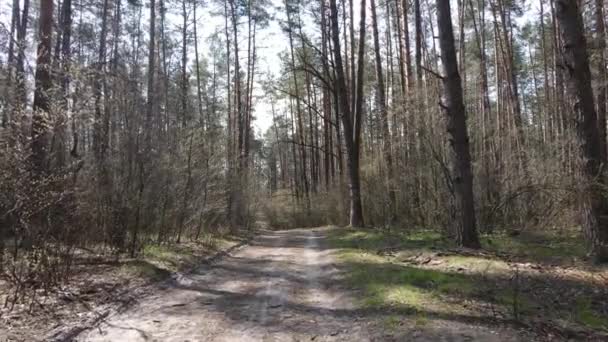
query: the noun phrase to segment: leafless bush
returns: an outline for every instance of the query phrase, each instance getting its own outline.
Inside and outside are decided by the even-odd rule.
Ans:
[[[12,307],[17,303],[27,303],[34,308],[40,293],[51,291],[65,283],[72,276],[74,250],[78,247],[91,249],[95,253],[129,253],[134,257],[146,245],[173,242],[189,237],[196,239],[226,223],[222,151],[215,142],[218,138],[217,133],[202,130],[197,124],[184,129],[185,133],[176,136],[167,149],[157,151],[146,160],[147,169],[142,173],[138,167],[137,147],[128,136],[116,137],[116,143],[103,164],[90,153],[85,153],[66,141],[62,143],[51,142],[47,173],[33,172],[30,157],[30,147],[27,115],[12,115],[24,119],[24,122],[12,122],[9,128],[0,130],[0,256],[1,276],[9,283],[11,292],[5,304]],[[66,130],[65,134],[54,134],[54,139],[67,139],[73,133],[65,124],[65,119],[49,122],[50,131]],[[86,111],[72,116],[85,115]],[[69,145],[73,148],[70,156]]]

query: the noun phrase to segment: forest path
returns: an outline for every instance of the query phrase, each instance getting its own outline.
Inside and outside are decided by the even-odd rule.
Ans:
[[[263,231],[248,245],[210,265],[204,265],[194,272],[163,283],[159,289],[129,310],[109,317],[97,327],[80,335],[76,341],[119,341],[124,342],[147,341],[207,341],[211,342],[228,341],[406,341],[430,342],[437,341],[529,341],[533,339],[522,337],[518,332],[505,327],[492,327],[450,319],[435,319],[421,327],[418,315],[396,316],[388,307],[384,310],[368,310],[357,307],[354,303],[355,292],[347,287],[343,280],[347,267],[335,260],[336,250],[327,245],[326,236],[330,228],[316,228],[279,231]],[[395,318],[402,323],[395,325]]]
[[[334,264],[333,251],[324,246],[325,228],[313,229],[297,229],[285,231],[264,231],[248,246],[243,248],[211,265],[203,266],[191,274],[179,277],[171,282],[164,284],[158,292],[146,298],[131,310],[108,318],[98,327],[80,336],[79,341],[300,341],[364,341],[373,340],[368,335],[365,322],[361,318],[344,289],[339,287],[340,271]]]

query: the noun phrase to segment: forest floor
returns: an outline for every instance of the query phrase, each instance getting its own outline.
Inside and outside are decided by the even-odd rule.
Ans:
[[[338,258],[348,269],[346,280],[350,287],[358,290],[361,305],[370,310],[378,310],[389,313],[384,319],[384,325],[396,336],[413,323],[421,328],[436,326],[437,322],[461,322],[487,327],[510,327],[529,333],[528,339],[556,341],[573,340],[608,341],[608,268],[604,266],[592,266],[585,256],[585,245],[577,232],[518,232],[510,235],[498,233],[482,237],[484,249],[478,251],[454,248],[450,240],[446,239],[435,231],[395,231],[363,229],[339,229],[331,232],[329,239],[331,244],[340,250]]]
[[[87,310],[75,310],[70,317],[53,321],[58,327],[46,335],[32,335],[38,330],[34,324],[29,335],[19,335],[15,332],[28,333],[26,325],[11,330],[13,340],[26,340],[74,337],[78,341],[424,341],[524,341],[607,340],[608,318],[606,308],[608,269],[589,266],[580,256],[584,251],[577,240],[565,234],[503,236],[495,234],[491,240],[484,238],[484,251],[473,251],[453,248],[448,241],[431,231],[392,232],[374,229],[324,228],[277,231],[260,230],[250,243],[238,248],[239,239],[224,243],[234,249],[213,262],[200,264],[187,270],[157,271],[158,267],[136,267],[130,274],[144,273],[138,279],[148,278],[148,286],[130,285],[140,291],[126,300],[117,291],[101,290],[113,306],[98,300],[88,300]],[[174,260],[174,252],[151,250],[148,255]],[[74,314],[84,316],[79,324],[74,324]],[[86,296],[87,287],[83,287],[76,298]]]
[[[137,259],[114,254],[95,249],[78,249],[72,262],[72,275],[68,281],[59,287],[46,291],[42,289],[32,289],[37,295],[32,299],[31,291],[24,300],[20,300],[13,306],[10,301],[14,288],[0,278],[0,342],[11,341],[36,341],[67,340],[93,324],[99,322],[111,313],[126,310],[137,303],[140,299],[156,292],[158,285],[215,259],[249,241],[248,233],[232,235],[224,232],[213,235],[206,235],[198,242],[187,242],[177,245],[154,245],[145,247]]]
[[[406,316],[400,316],[391,308],[366,307],[361,301],[365,293],[348,281],[353,271],[347,261],[343,261],[342,254],[345,250],[337,247],[333,238],[347,231],[331,228],[319,228],[282,231],[263,231],[248,245],[210,265],[203,266],[191,273],[161,284],[156,292],[140,301],[132,309],[107,317],[98,326],[78,336],[77,341],[404,341],[472,341],[533,341],[536,336],[525,330],[510,324],[489,324],[442,317],[433,318],[433,324],[422,324],[422,320],[409,312]],[[369,277],[374,277],[375,271],[370,269]]]

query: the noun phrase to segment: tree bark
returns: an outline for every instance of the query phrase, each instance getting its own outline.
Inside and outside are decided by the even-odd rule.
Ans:
[[[578,136],[583,162],[581,169],[582,176],[586,184],[585,188],[581,192],[581,204],[582,226],[589,244],[589,252],[596,262],[608,262],[608,223],[606,219],[607,209],[602,193],[606,186],[606,182],[602,170],[602,157],[597,115],[595,108],[591,83],[591,76],[582,16],[576,0],[555,0],[556,14],[564,44],[563,56],[565,65],[568,90],[573,98],[572,114],[577,122]]]
[[[26,37],[29,15],[30,0],[24,0],[22,12],[17,32],[17,47],[16,70],[16,96],[19,108],[24,109],[27,104],[26,77],[25,72],[25,61]]]
[[[598,81],[600,85],[597,90],[597,110],[600,146],[601,159],[604,164],[608,161],[607,140],[607,136],[606,127],[607,123],[606,112],[607,108],[608,84],[605,55],[606,43],[604,7],[604,0],[596,0],[595,3],[596,35],[596,39],[598,43],[597,67],[598,71]]]
[[[404,102],[407,96],[407,92],[409,88],[409,85],[407,81],[407,74],[405,60],[406,62],[406,53],[404,43],[403,35],[402,31],[404,26],[402,26],[401,17],[401,12],[399,6],[399,2],[400,1],[396,0],[394,4],[395,8],[395,27],[397,32],[397,36],[398,48],[399,72],[401,84],[401,89],[403,100]],[[404,20],[407,22],[407,19]]]
[[[234,125],[233,130],[237,131],[236,154],[238,160],[231,184],[232,187],[231,192],[232,197],[231,202],[230,216],[232,229],[234,229],[245,224],[244,192],[245,176],[246,178],[245,168],[247,164],[247,160],[245,152],[246,118],[243,110],[242,99],[241,71],[240,66],[238,34],[238,20],[236,4],[235,0],[228,0],[230,7],[230,12],[232,25],[234,56],[234,107],[233,119]]]
[[[305,135],[303,122],[298,79],[297,77],[293,41],[293,33],[292,31],[295,27],[292,18],[292,9],[288,1],[285,1],[286,12],[289,26],[288,31],[292,77],[294,85],[296,108],[297,132],[300,147],[301,161],[301,173],[302,183],[304,187],[304,192],[307,208],[310,208],[309,185],[307,173],[307,157],[304,134]]]
[[[147,87],[146,118],[145,116],[145,147],[148,151],[151,147],[151,127],[154,109],[155,85],[156,59],[155,61],[156,28],[155,30],[156,22],[156,9],[155,0],[150,0],[150,22],[149,45],[148,64]]]
[[[458,245],[471,248],[480,248],[476,226],[474,196],[473,191],[473,176],[471,170],[471,160],[469,142],[466,123],[466,116],[463,98],[462,85],[457,63],[449,1],[437,0],[437,15],[442,64],[444,69],[444,102],[442,106],[447,117],[447,130],[451,138],[450,143],[452,150],[452,179],[451,179],[456,207],[456,241]]]
[[[186,0],[182,0],[182,45],[181,68],[181,92],[180,96],[181,104],[181,111],[182,127],[186,128],[188,120],[188,89],[189,81],[187,73],[188,54],[187,45],[187,26],[188,22],[187,17],[187,11]]]
[[[417,86],[421,89],[422,73],[422,30],[421,15],[420,0],[414,0],[414,5],[415,27],[415,54],[416,74]]]
[[[5,107],[2,114],[1,128],[7,128],[10,117],[10,111],[12,111],[12,102],[10,99],[10,90],[12,86],[12,81],[15,58],[14,53],[15,34],[18,29],[20,1],[18,0],[13,0],[10,31],[9,36],[7,59],[7,76],[6,85],[4,93],[5,99],[4,97]]]
[[[403,28],[405,47],[404,56],[404,60],[406,72],[406,86],[408,93],[411,88],[412,72],[410,45],[409,25],[409,21],[408,17],[409,7],[408,0],[402,0],[403,22]]]
[[[146,109],[143,128],[144,132],[144,145],[143,154],[140,150],[138,157],[138,169],[139,178],[137,190],[136,221],[134,225],[130,249],[130,253],[132,257],[136,256],[138,249],[138,238],[141,221],[141,210],[146,182],[146,165],[151,157],[152,147],[152,120],[154,113],[155,98],[156,94],[155,87],[156,57],[155,59],[156,43],[156,4],[155,0],[150,0],[150,27],[149,38],[148,61],[147,92]]]
[[[35,77],[35,88],[32,123],[32,159],[34,171],[39,174],[45,173],[47,168],[48,146],[48,119],[50,107],[50,102],[49,93],[52,87],[52,81],[50,73],[51,62],[53,23],[53,0],[41,0],[40,7],[39,30],[39,41],[37,49],[37,53]]]
[[[383,149],[383,154],[386,162],[387,172],[387,178],[386,180],[388,189],[389,209],[389,224],[393,224],[396,220],[396,196],[394,186],[394,174],[391,148],[391,141],[388,115],[386,107],[386,98],[384,86],[384,79],[382,67],[382,60],[380,52],[380,47],[375,0],[371,0],[372,30],[373,34],[377,84],[377,103],[380,114],[382,131]]]
[[[199,119],[204,120],[202,100],[202,91],[200,65],[199,53],[198,44],[198,34],[197,27],[198,21],[196,9],[197,9],[198,3],[194,1],[193,5],[193,18],[192,22],[193,26],[195,59],[196,74],[197,90],[197,99]],[[203,126],[210,124],[203,121]]]
[[[107,139],[108,129],[107,125],[108,121],[105,114],[105,106],[102,106],[102,98],[105,87],[105,73],[107,37],[108,15],[109,0],[104,0],[102,8],[102,20],[99,46],[95,80],[94,84],[95,114],[93,141],[95,158],[98,166],[101,177],[103,177],[102,173],[103,165],[105,161],[105,154],[107,147]]]
[[[340,42],[338,22],[338,13],[336,0],[330,0],[331,24],[335,67],[336,71],[336,90],[340,108],[340,115],[344,129],[344,136],[347,153],[347,162],[349,181],[349,191],[350,213],[349,221],[351,226],[356,227],[364,226],[360,186],[359,156],[360,148],[361,119],[362,97],[358,96],[356,102],[353,116],[347,92],[344,70],[340,48]],[[356,91],[359,96],[362,92],[363,72],[363,61],[365,41],[365,13],[366,11],[365,0],[362,0],[361,11],[361,25],[360,29],[358,77]]]

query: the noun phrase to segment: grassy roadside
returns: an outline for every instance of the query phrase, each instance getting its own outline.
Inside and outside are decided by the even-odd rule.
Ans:
[[[484,238],[484,251],[459,250],[434,231],[391,232],[371,229],[340,229],[331,230],[328,240],[333,247],[338,249],[338,258],[349,270],[346,280],[351,287],[361,292],[360,303],[363,307],[393,312],[385,325],[396,328],[399,316],[414,318],[417,324],[424,324],[434,318],[448,320],[479,322],[520,322],[534,329],[541,325],[550,326],[551,332],[564,335],[601,335],[608,332],[608,306],[605,299],[608,294],[608,272],[606,268],[590,268],[583,260],[584,246],[579,238],[565,234],[521,234],[517,236],[497,235]]]
[[[167,279],[175,272],[188,272],[204,261],[217,255],[248,240],[247,233],[234,235],[224,234],[215,236],[209,235],[199,241],[190,241],[179,244],[155,245],[146,247],[137,259],[108,255],[99,255],[93,254],[79,255],[73,266],[74,274],[67,283],[56,289],[39,294],[35,310],[30,310],[30,304],[20,303],[11,310],[0,307],[0,340],[21,341],[42,341],[57,334],[62,334],[81,325],[87,325],[90,320],[118,307],[132,302],[136,298],[146,295],[153,287],[147,286]],[[0,301],[4,302],[8,290],[1,287],[6,284],[0,283]]]
[[[135,277],[145,279],[152,282],[162,280],[170,275],[171,273],[188,271],[206,258],[235,246],[246,241],[248,237],[243,234],[233,235],[226,234],[219,236],[207,236],[196,242],[191,241],[178,244],[152,245],[147,245],[139,258],[127,261],[120,266],[119,273],[127,278],[131,278]]]

